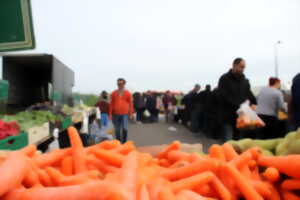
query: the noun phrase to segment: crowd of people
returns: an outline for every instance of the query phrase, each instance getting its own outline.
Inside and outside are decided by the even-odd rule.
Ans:
[[[167,91],[165,93],[152,91],[148,91],[143,93],[137,92],[131,95],[129,91],[125,89],[126,79],[117,79],[118,88],[109,96],[107,92],[102,92],[99,102],[95,105],[100,108],[102,121],[102,126],[106,126],[110,118],[114,125],[116,138],[122,142],[126,142],[128,131],[128,119],[133,119],[134,113],[136,114],[136,121],[138,124],[158,122],[160,114],[164,114],[166,123],[179,123],[188,128],[195,133],[202,133],[209,137],[226,141],[233,139],[239,139],[249,137],[263,139],[279,137],[291,130],[294,130],[300,127],[300,73],[293,78],[290,94],[284,93],[281,89],[281,82],[279,78],[275,77],[269,78],[268,85],[260,90],[259,94],[256,96],[252,93],[249,80],[245,76],[244,71],[246,67],[246,63],[244,59],[240,58],[235,58],[229,71],[222,75],[219,80],[217,87],[212,90],[210,85],[206,85],[203,91],[199,84],[196,84],[192,90],[186,94]],[[252,130],[241,130],[236,128],[236,122],[238,117],[237,112],[241,104],[248,100],[251,107],[265,123],[265,127]],[[283,112],[288,116],[287,120],[283,123],[278,119],[278,112]]]

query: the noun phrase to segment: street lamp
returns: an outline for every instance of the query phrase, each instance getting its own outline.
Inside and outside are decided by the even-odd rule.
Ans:
[[[278,45],[282,43],[280,40],[276,42],[274,46],[275,61],[275,77],[278,78],[279,78],[278,75]]]

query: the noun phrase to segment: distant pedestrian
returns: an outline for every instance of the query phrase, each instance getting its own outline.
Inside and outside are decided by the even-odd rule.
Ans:
[[[218,86],[218,90],[220,97],[221,104],[220,107],[222,109],[223,127],[223,135],[225,140],[229,140],[233,138],[238,139],[241,137],[240,132],[236,128],[237,113],[236,112],[242,103],[246,101],[246,100],[250,100],[251,105],[256,105],[256,99],[250,89],[250,84],[248,80],[245,76],[244,73],[246,66],[244,59],[240,58],[236,58],[233,62],[232,67],[229,71],[221,76],[219,80]]]
[[[110,104],[109,102],[108,93],[106,91],[102,91],[101,96],[100,94],[99,100],[96,104],[95,107],[98,107],[101,113],[101,124],[103,128],[104,126],[104,128],[108,126],[109,120],[109,115],[108,117],[109,112],[109,108]]]
[[[188,123],[191,121],[192,111],[195,108],[194,101],[193,101],[197,95],[201,88],[199,84],[196,84],[192,90],[187,94],[183,97],[182,102],[182,103],[184,107],[183,121],[183,125],[188,126]]]
[[[292,96],[291,101],[289,114],[290,116],[290,120],[292,123],[292,130],[296,130],[296,129],[300,128],[300,73],[293,78],[292,84],[291,95]]]
[[[267,87],[262,88],[257,97],[257,109],[256,111],[260,118],[264,121],[266,125],[258,132],[257,137],[261,139],[275,138],[279,137],[278,116],[279,111],[287,112],[287,104],[285,104],[283,94],[280,90],[281,85],[279,80],[280,79],[271,77],[269,80],[269,86]]]
[[[141,125],[143,118],[143,114],[145,110],[145,101],[146,101],[144,97],[140,92],[136,92],[133,96],[134,106],[134,108],[136,112],[136,119],[137,123],[140,123]]]
[[[113,122],[115,130],[116,138],[117,139],[123,143],[127,142],[128,130],[128,117],[133,118],[133,111],[134,113],[133,105],[133,101],[131,93],[127,90],[125,88],[126,81],[122,78],[118,78],[117,83],[118,89],[114,91],[111,95],[110,116]]]

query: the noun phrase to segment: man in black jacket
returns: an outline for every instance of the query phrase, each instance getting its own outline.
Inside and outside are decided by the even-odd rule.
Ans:
[[[245,78],[244,71],[246,66],[245,61],[241,58],[236,58],[233,62],[232,68],[219,79],[218,87],[220,98],[220,108],[222,111],[222,116],[224,132],[223,134],[225,140],[229,140],[233,137],[235,139],[239,139],[240,135],[237,129],[235,128],[236,126],[237,113],[236,112],[241,104],[246,100],[250,100],[252,105],[256,105],[256,99],[250,89],[250,85],[249,80]]]

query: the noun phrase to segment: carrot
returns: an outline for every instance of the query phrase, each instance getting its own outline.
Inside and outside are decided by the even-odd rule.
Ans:
[[[51,186],[53,185],[52,181],[50,177],[47,173],[47,172],[41,169],[40,168],[37,172],[40,182],[41,183],[45,186]]]
[[[157,178],[151,181],[147,184],[150,197],[151,200],[154,199],[158,199],[159,192],[166,186],[170,187],[171,186],[170,182],[169,182],[166,180],[160,177],[157,177]]]
[[[232,198],[232,196],[230,192],[229,191],[219,179],[215,176],[212,181],[212,183],[211,183],[213,187],[218,194],[218,196],[221,198],[219,199],[226,200],[231,200]]]
[[[191,164],[187,161],[183,160],[180,160],[174,163],[174,164],[169,167],[172,168],[177,168],[184,167],[189,165]]]
[[[186,178],[170,183],[172,184],[172,191],[176,193],[177,193],[181,190],[188,189],[192,189],[196,186],[201,185],[203,185],[209,182],[214,178],[214,174],[211,172],[204,172],[200,174],[199,174]]]
[[[55,186],[58,186],[60,183],[65,177],[61,172],[56,169],[52,167],[48,167],[45,169],[47,173],[50,177],[52,182]]]
[[[100,149],[98,148],[102,149],[111,150],[116,148],[120,146],[121,145],[120,141],[116,140],[106,140],[102,142],[101,143],[90,146],[85,148],[85,150],[87,153],[91,153],[94,149]]]
[[[285,156],[261,156],[260,157],[258,160],[258,164],[262,166],[269,167],[273,167],[277,169],[280,172],[294,178],[300,178],[300,155],[289,155]]]
[[[226,159],[225,154],[223,150],[222,146],[215,144],[213,144],[209,149],[209,155],[211,158],[215,158],[221,161],[224,161],[225,163]]]
[[[281,185],[282,188],[286,190],[296,190],[300,189],[300,180],[294,179],[287,179],[289,180],[284,180]]]
[[[152,159],[152,158],[151,154],[145,153],[139,153],[138,156],[138,163],[139,167],[143,167],[149,165]]]
[[[190,160],[190,154],[186,153],[187,152],[182,152],[178,150],[173,150],[169,152],[166,157],[171,163],[174,163],[180,160],[186,160],[186,161]]]
[[[300,197],[293,193],[293,192],[288,191],[284,191],[282,192],[283,196],[282,194],[283,198],[283,200],[300,200]]]
[[[88,164],[92,164],[100,171],[105,174],[110,172],[114,172],[117,168],[111,167],[107,164],[101,160],[97,159],[94,155],[89,155],[87,158],[87,162]]]
[[[85,156],[86,156],[86,152],[84,150],[83,144],[81,139],[76,128],[72,127],[69,127],[68,129],[68,133],[70,140],[72,151],[73,158],[74,168],[75,173],[79,173],[87,171],[86,161]]]
[[[181,149],[180,148],[181,144],[179,141],[175,141],[173,142],[167,147],[162,151],[158,153],[156,157],[160,159],[165,158],[166,158],[166,157],[170,151],[177,150]]]
[[[102,160],[108,164],[112,165],[116,167],[121,167],[122,164],[125,157],[117,153],[109,151],[110,150],[100,149],[94,149],[93,152],[94,154],[97,158]]]
[[[68,156],[64,158],[61,163],[61,171],[64,175],[69,176],[73,174],[73,160],[71,156]]]
[[[208,200],[208,198],[202,196],[190,190],[183,190],[179,192],[176,197],[178,197],[175,199],[180,200]]]
[[[25,156],[24,155],[19,153],[13,152],[5,160],[1,163],[0,168],[1,175],[0,176],[0,197],[7,192],[15,188],[20,185],[29,169],[29,166]]]
[[[165,187],[159,192],[158,196],[158,200],[175,200],[175,196],[171,189],[167,187]]]
[[[234,149],[229,143],[224,143],[222,147],[223,147],[223,150],[227,161],[231,161],[233,159],[238,156],[238,154]]]
[[[252,154],[248,151],[245,152],[240,155],[236,157],[232,160],[229,163],[233,164],[235,167],[239,169],[246,165],[248,165],[249,161],[251,161],[252,157]]]
[[[268,199],[271,195],[271,191],[268,184],[262,181],[253,180],[249,181],[251,182],[251,184],[259,194],[265,198],[267,198]]]
[[[1,200],[16,200],[21,199],[21,195],[23,194],[26,189],[22,186],[19,187],[10,191],[3,196],[1,196]]]
[[[162,177],[167,178],[167,179],[172,181],[187,177],[192,176],[199,173],[207,171],[214,171],[218,169],[219,164],[216,160],[212,159],[207,159],[203,160],[197,161],[187,166],[179,168],[172,169],[168,169],[162,172]]]
[[[209,185],[211,184],[206,184],[204,185],[195,186],[197,187],[193,188],[193,192],[194,191],[198,194],[202,196],[212,197],[216,197],[217,196],[215,192],[211,186]],[[178,195],[180,193],[179,191]],[[183,189],[182,191],[184,191]]]
[[[227,172],[229,176],[230,176],[234,179],[237,186],[244,196],[246,200],[263,200],[263,198],[259,195],[251,184],[236,168],[229,164],[227,164],[223,166]]]
[[[220,180],[231,194],[232,196],[232,200],[237,200],[241,196],[239,191],[236,187],[235,181],[232,179],[228,178],[228,174],[224,168],[220,168],[217,175]],[[206,196],[208,195],[203,195]]]
[[[160,158],[159,163],[160,166],[168,168],[171,164],[167,159],[161,159]]]
[[[138,198],[138,200],[150,200],[150,197],[148,189],[144,183],[141,187]]]
[[[71,153],[71,149],[64,149],[62,150],[58,149],[49,153],[45,153],[40,155],[35,155],[33,158],[34,161],[37,165],[38,166],[42,168],[49,166],[51,166],[60,161],[61,161],[62,158],[70,154]]]
[[[137,191],[137,181],[138,175],[137,177],[138,165],[138,154],[136,151],[132,151],[132,152],[128,154],[129,155],[125,157],[124,162],[121,169],[121,175],[120,173],[121,180],[120,182],[124,187],[130,194],[130,195],[127,200],[131,200],[136,199]]]
[[[123,200],[127,199],[127,192],[123,188],[118,185],[114,183],[107,182],[101,181],[95,181],[84,184],[71,186],[56,187],[44,188],[34,188],[26,190],[22,193],[20,199],[25,200],[57,200],[80,199],[97,200],[101,199],[110,200]]]
[[[29,145],[20,150],[20,152],[21,152],[30,157],[34,156],[37,150],[37,149],[36,145],[32,144]]]
[[[131,151],[136,150],[136,148],[133,142],[132,141],[128,141],[122,145],[119,146],[114,149],[113,148],[113,152],[119,153],[123,155],[128,155]]]
[[[59,186],[63,186],[80,185],[86,183],[92,180],[90,179],[89,179],[87,175],[82,174],[78,174],[78,175],[69,176],[64,178],[60,180],[59,185]]]
[[[34,186],[35,185],[40,183],[39,177],[36,171],[32,171],[34,170],[31,168],[30,169],[27,173],[24,179],[23,183],[25,187],[29,188]]]
[[[276,187],[275,189],[275,186],[268,182],[267,183],[269,187],[270,192],[271,190],[271,196],[270,194],[269,200],[281,200],[280,194],[279,193],[277,189]]]
[[[252,170],[250,170],[248,165],[244,165],[240,170],[241,174],[242,174],[246,177],[248,178],[252,178],[253,176],[252,172],[250,171]]]
[[[272,182],[276,182],[280,179],[280,175],[279,171],[275,168],[271,167],[268,167],[262,174],[268,181]]]

